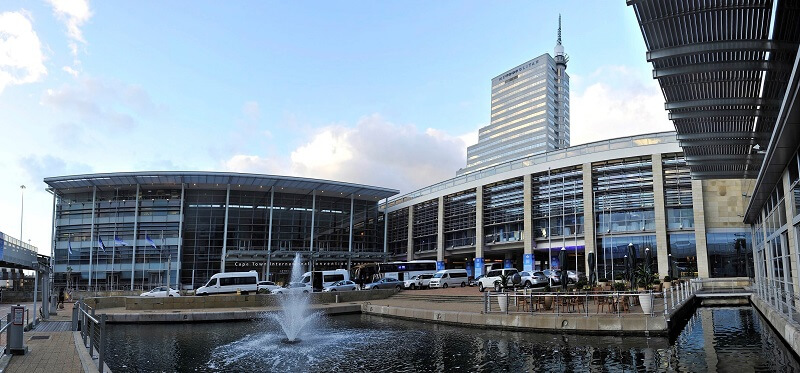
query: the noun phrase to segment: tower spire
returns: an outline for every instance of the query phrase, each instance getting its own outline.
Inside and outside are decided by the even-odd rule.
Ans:
[[[557,41],[557,45],[561,45],[562,44],[561,37],[561,16],[559,13],[558,24]]]

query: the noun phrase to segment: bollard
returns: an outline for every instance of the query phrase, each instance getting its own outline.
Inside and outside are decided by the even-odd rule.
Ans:
[[[665,289],[663,289],[664,310],[664,312],[665,317],[668,313],[667,294],[667,290]]]
[[[335,296],[335,303],[339,303],[339,296],[337,293]]]
[[[72,331],[77,331],[79,330],[78,323],[78,308],[73,305],[72,314]]]

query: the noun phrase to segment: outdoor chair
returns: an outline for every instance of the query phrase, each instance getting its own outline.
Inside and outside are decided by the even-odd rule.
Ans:
[[[581,294],[576,294],[572,299],[572,303],[574,311],[575,310],[583,310],[580,312],[586,312],[586,306],[587,308],[586,300],[586,296]]]
[[[561,295],[557,298],[558,304],[554,306],[554,312],[556,308],[560,311],[558,312],[563,312],[562,308],[568,311],[571,307],[574,312],[574,304],[572,300],[574,297],[564,295],[564,296]]]
[[[614,307],[613,306],[613,298],[610,296],[601,295],[601,296],[595,298],[597,303],[597,313],[600,313],[601,311],[606,312],[612,312]]]
[[[629,303],[629,297],[627,296],[621,296],[617,298],[616,307],[620,312],[629,312],[630,308]]]

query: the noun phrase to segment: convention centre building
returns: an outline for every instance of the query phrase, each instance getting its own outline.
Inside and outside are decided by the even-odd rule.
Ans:
[[[301,253],[307,266],[316,270],[348,268],[361,263],[433,259],[439,268],[465,268],[476,277],[491,265],[523,269],[566,269],[587,272],[587,253],[596,252],[598,277],[619,278],[630,244],[641,258],[647,248],[654,253],[654,267],[662,276],[739,277],[752,273],[751,231],[742,222],[745,186],[741,180],[693,180],[674,131],[594,142],[525,158],[459,176],[399,197],[394,189],[340,182],[279,176],[210,172],[132,172],[53,177],[44,180],[53,194],[53,250],[56,278],[71,285],[121,289],[150,287],[168,281],[188,290],[202,285],[213,273],[256,270],[265,278],[281,280],[288,276],[289,266],[296,253]],[[566,264],[558,261],[561,249],[568,253]]]

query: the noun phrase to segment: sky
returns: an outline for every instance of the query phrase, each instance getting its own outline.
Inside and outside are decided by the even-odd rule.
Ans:
[[[466,162],[466,147],[477,142],[477,130],[489,123],[491,78],[544,53],[553,53],[559,13],[562,17],[562,41],[569,58],[572,145],[637,134],[673,130],[664,108],[664,99],[645,57],[645,46],[632,9],[622,1],[335,1],[323,2],[301,1],[177,1],[1,0],[0,5],[0,165],[0,231],[17,238],[21,236],[49,256],[53,198],[46,190],[45,177],[106,172],[181,170],[246,172],[318,178],[393,188],[406,193],[452,177]]]

